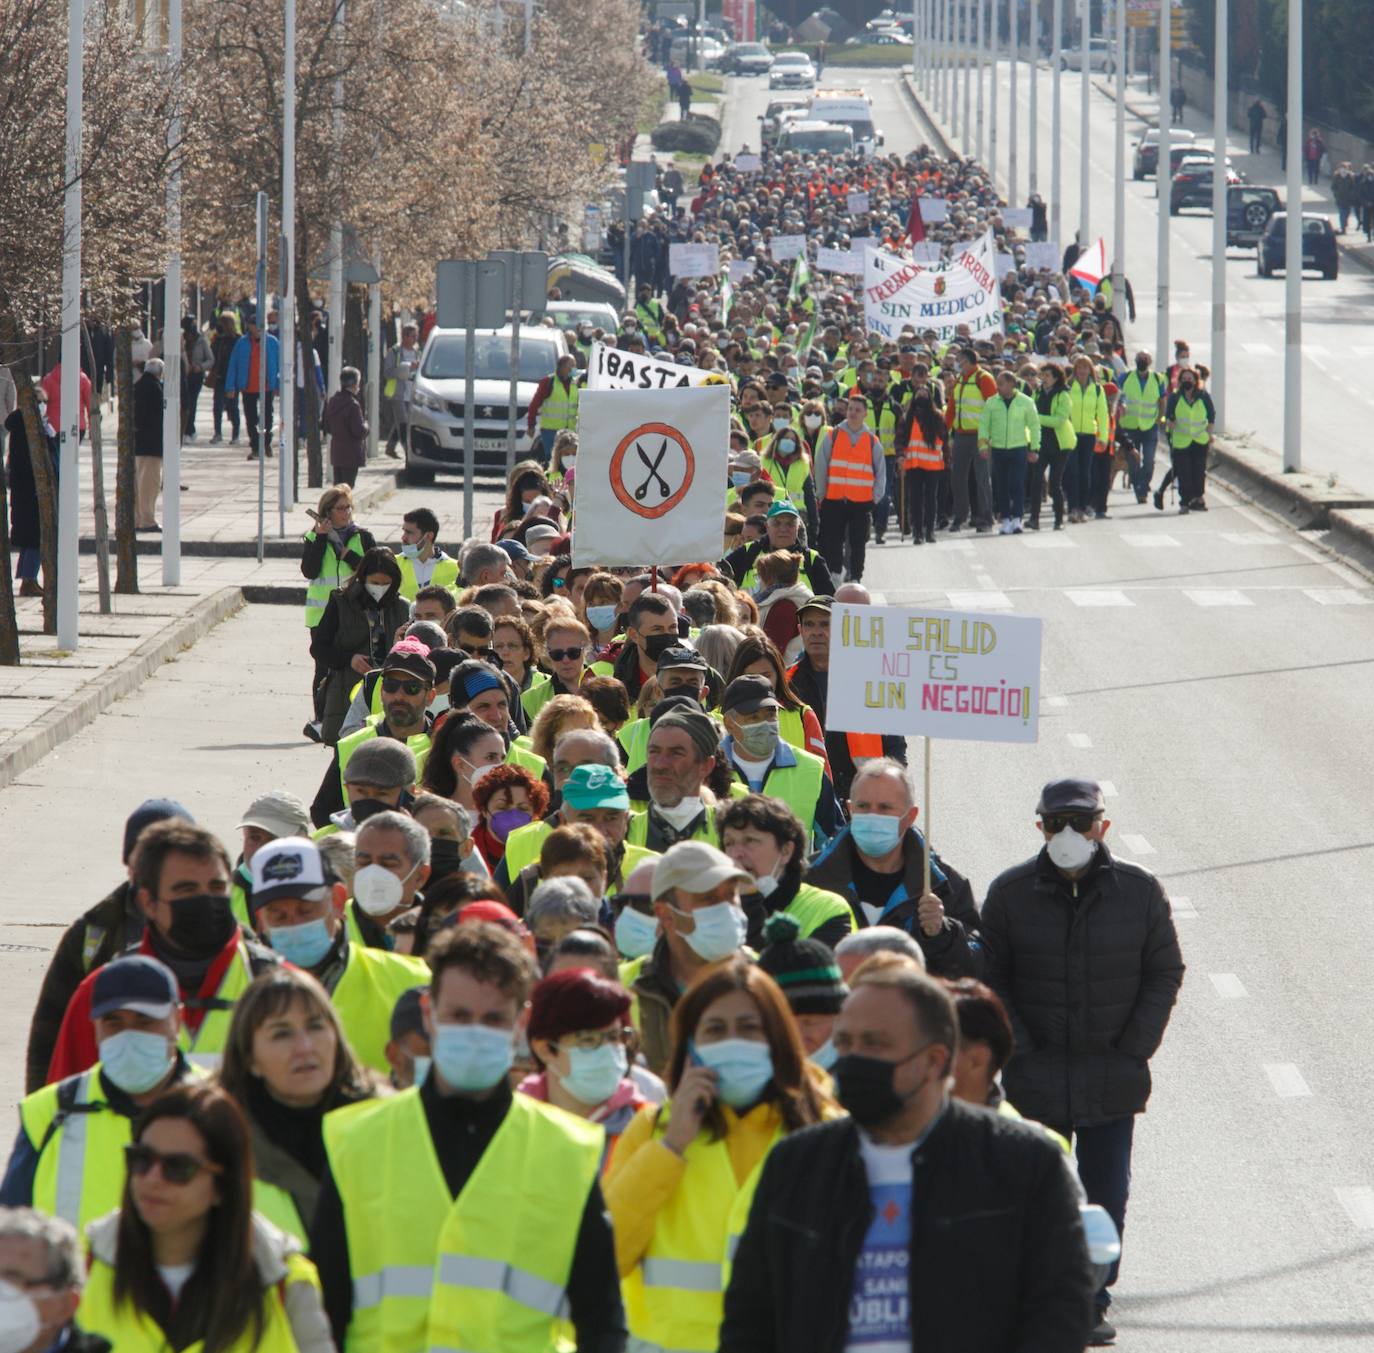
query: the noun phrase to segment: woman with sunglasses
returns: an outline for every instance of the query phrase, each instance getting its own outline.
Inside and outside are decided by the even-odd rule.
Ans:
[[[613,1223],[631,1343],[705,1353],[716,1349],[723,1308],[723,1272],[733,1215],[740,1227],[764,1160],[777,1140],[836,1112],[806,1069],[803,1045],[781,989],[751,959],[738,955],[703,969],[681,996],[671,1015],[671,1048],[666,1079],[672,1096],[666,1108],[644,1108],[625,1130],[607,1169],[604,1192]]]
[[[134,1126],[134,1140],[126,1149],[127,1176],[121,1208],[89,1226],[90,1272],[76,1319],[81,1330],[105,1337],[119,1353],[157,1353],[194,1348],[196,1353],[328,1353],[334,1349],[314,1266],[301,1254],[295,1241],[252,1211],[253,1160],[248,1127],[235,1101],[221,1088],[201,1084],[178,1087],[151,1103]]]
[[[258,977],[236,1001],[218,1081],[242,1109],[250,1128],[256,1177],[253,1192],[254,1208],[306,1247],[306,1230],[313,1215],[326,1162],[322,1124],[324,1115],[331,1110],[372,1098],[375,1084],[350,1048],[331,1000],[317,980],[307,972],[285,964]]]
[[[523,1093],[595,1123],[603,1124],[606,1134],[603,1168],[622,1132],[640,1109],[649,1103],[630,1075],[629,1041],[631,1033],[628,1016],[632,999],[621,985],[585,967],[562,971],[543,979],[531,993],[527,1034],[538,1071],[524,1079],[518,1088]]]

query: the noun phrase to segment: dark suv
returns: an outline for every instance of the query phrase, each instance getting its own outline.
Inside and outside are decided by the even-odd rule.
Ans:
[[[1302,220],[1302,270],[1319,270],[1328,281],[1338,277],[1338,256],[1336,236],[1328,220],[1318,215],[1304,213]],[[1257,269],[1260,276],[1269,277],[1278,269],[1285,269],[1287,211],[1276,211],[1271,217],[1257,245]]]
[[[1228,247],[1255,248],[1273,213],[1284,209],[1278,190],[1271,187],[1243,184],[1228,185],[1227,203],[1226,243]]]

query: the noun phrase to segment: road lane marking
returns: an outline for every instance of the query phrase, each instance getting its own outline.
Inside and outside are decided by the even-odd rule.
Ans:
[[[1188,897],[1174,897],[1170,899],[1171,913],[1175,919],[1197,919],[1198,913],[1196,908]]]
[[[951,608],[958,610],[1006,610],[1013,609],[1013,603],[1004,592],[991,590],[951,591],[946,593]]]
[[[1022,536],[1025,547],[1034,549],[1079,549],[1078,542],[1062,534],[1039,535]]]
[[[1061,695],[1052,695],[1045,697],[1047,706],[1053,708],[1065,708],[1068,704],[1068,697]]]
[[[1210,973],[1209,977],[1219,996],[1229,999],[1245,998],[1248,993],[1238,977],[1231,973]]]
[[[1265,1063],[1262,1068],[1270,1081],[1277,1096],[1281,1098],[1295,1098],[1312,1096],[1312,1092],[1295,1064],[1285,1063],[1273,1064]]]
[[[1070,745],[1077,749],[1090,749],[1093,745],[1089,735],[1082,733],[1071,733],[1066,736]]]
[[[1222,532],[1221,538],[1231,544],[1243,546],[1281,546],[1287,543],[1276,536],[1260,532]]]
[[[1304,589],[1304,594],[1312,600],[1322,605],[1341,606],[1362,606],[1374,603],[1374,599],[1369,592],[1350,588],[1320,588],[1318,589]]]
[[[1125,544],[1134,548],[1148,549],[1153,548],[1181,548],[1181,542],[1176,538],[1167,534],[1123,532],[1119,538]]]
[[[1080,607],[1089,608],[1132,607],[1135,603],[1123,592],[1118,590],[1096,589],[1067,589],[1064,594],[1071,602]]]
[[[1242,607],[1253,606],[1253,600],[1240,591],[1228,589],[1183,589],[1183,595],[1200,607]]]
[[[1357,1229],[1366,1230],[1374,1229],[1374,1188],[1367,1186],[1339,1186],[1334,1189],[1337,1199]]]
[[[1123,834],[1120,839],[1129,851],[1135,856],[1146,856],[1157,853],[1155,848],[1143,835],[1135,834]]]

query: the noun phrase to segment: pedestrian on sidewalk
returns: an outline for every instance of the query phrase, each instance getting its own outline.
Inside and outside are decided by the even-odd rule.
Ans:
[[[1310,186],[1316,186],[1320,180],[1320,172],[1322,159],[1326,152],[1326,145],[1318,129],[1314,127],[1310,129],[1303,147],[1303,155],[1307,181]]]
[[[1364,233],[1366,242],[1374,242],[1374,166],[1366,162],[1356,180],[1356,189],[1359,224]]]
[[[340,374],[340,389],[327,401],[322,420],[322,430],[328,435],[331,469],[335,483],[352,487],[356,482],[357,472],[366,462],[366,443],[369,430],[358,394],[360,371],[354,367],[343,367]]]
[[[1030,238],[1031,242],[1045,242],[1048,237],[1048,227],[1047,206],[1042,196],[1037,192],[1030,195],[1027,205],[1031,213]]]
[[[213,367],[214,355],[211,346],[200,331],[194,318],[188,315],[182,318],[183,350],[181,405],[184,439],[195,440],[195,417],[197,402],[208,371]]]
[[[692,97],[692,87],[688,78],[684,77],[680,81],[677,92],[680,120],[685,121],[689,120]]]
[[[1181,124],[1186,103],[1186,96],[1181,83],[1175,82],[1171,90],[1171,109],[1172,113],[1171,122],[1175,124]]]
[[[1249,124],[1249,149],[1251,154],[1257,154],[1261,151],[1263,127],[1267,115],[1263,102],[1257,97],[1247,111],[1247,116]]]
[[[1339,214],[1339,234],[1346,234],[1351,213],[1356,210],[1358,190],[1356,175],[1350,162],[1345,160],[1331,176],[1331,186],[1333,195]]]
[[[412,379],[420,358],[418,324],[407,323],[402,326],[400,345],[390,348],[383,367],[384,394],[391,403],[392,427],[386,446],[386,455],[391,458],[400,458],[398,444],[408,444],[408,426]]]
[[[8,492],[10,512],[10,547],[20,551],[15,575],[20,579],[19,597],[36,597],[44,594],[39,582],[41,533],[36,481],[33,471],[23,411],[14,402],[3,426],[8,436]],[[44,427],[52,476],[53,508],[56,513],[56,492],[59,461],[57,436],[47,418],[47,396],[40,386],[36,391],[40,421]]]
[[[226,394],[242,393],[244,415],[250,447],[247,460],[255,460],[259,453],[259,421],[262,414],[264,453],[270,458],[273,427],[273,397],[279,392],[280,380],[278,339],[270,333],[266,335],[266,368],[267,390],[264,402],[259,395],[259,345],[264,336],[253,313],[246,322],[247,333],[238,339],[232,352],[226,376]]]
[[[162,384],[164,365],[162,359],[150,357],[145,362],[143,373],[135,383],[133,392],[134,412],[134,442],[136,473],[136,493],[135,524],[137,532],[160,532],[161,528],[155,520],[157,499],[161,488],[162,464],[164,451],[163,438],[164,393]]]
[[[1286,112],[1280,114],[1276,137],[1277,146],[1279,154],[1281,170],[1286,172],[1287,160],[1288,121]]]
[[[231,431],[230,444],[238,443],[240,427],[238,395],[226,392],[225,385],[230,359],[238,337],[233,311],[224,311],[217,317],[217,328],[211,343],[213,362],[205,378],[212,390],[213,433],[210,444],[217,445],[222,442],[223,420],[228,415]]]

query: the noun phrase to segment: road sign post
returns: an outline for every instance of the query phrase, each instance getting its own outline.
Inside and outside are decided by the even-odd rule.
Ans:
[[[533,315],[542,312],[547,294],[548,255],[540,251],[493,250],[488,253],[488,260],[501,262],[505,266],[507,283],[507,309],[511,322],[509,400],[506,440],[507,474],[514,467],[516,457],[520,332],[524,311],[527,307]]]

